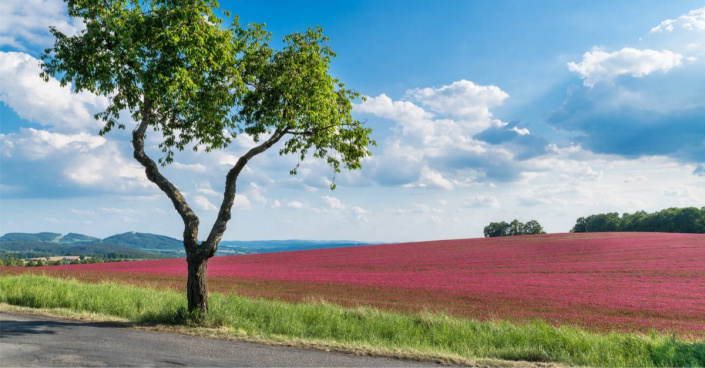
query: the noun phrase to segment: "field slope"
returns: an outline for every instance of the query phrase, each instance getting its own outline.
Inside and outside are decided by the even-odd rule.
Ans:
[[[652,233],[591,233],[587,234],[559,234],[483,239],[468,239],[315,250],[212,258],[208,270],[212,290],[227,292],[235,291],[242,295],[283,299],[293,301],[322,299],[347,306],[364,305],[405,312],[415,312],[425,310],[444,311],[452,315],[484,319],[507,319],[515,321],[541,319],[553,324],[572,324],[595,330],[648,331],[671,331],[683,336],[703,336],[705,329],[705,235]],[[53,267],[2,272],[41,272],[87,280],[112,280],[181,288],[185,282],[186,263],[183,259]]]

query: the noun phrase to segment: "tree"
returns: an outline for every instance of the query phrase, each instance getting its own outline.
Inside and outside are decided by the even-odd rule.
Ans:
[[[545,234],[543,228],[538,221],[534,220],[531,220],[524,224],[524,226],[522,230],[522,234],[526,235]]]
[[[522,235],[545,234],[541,225],[535,220],[531,220],[525,224],[524,224],[516,219],[510,223],[504,222],[492,222],[484,228],[484,236],[488,237],[511,236]]]
[[[501,222],[492,222],[484,228],[484,237],[490,237],[509,236],[509,224],[503,221]]]
[[[219,6],[214,0],[152,0],[67,0],[69,16],[83,18],[87,28],[74,36],[68,36],[51,27],[56,43],[42,55],[43,78],[57,77],[63,86],[71,83],[73,92],[88,91],[110,100],[107,109],[95,116],[105,124],[99,134],[106,134],[116,127],[126,128],[119,119],[126,111],[137,124],[132,133],[133,156],[145,169],[146,176],[166,194],[181,217],[184,225],[183,237],[188,269],[187,295],[189,311],[208,312],[206,273],[208,259],[214,255],[228,223],[235,198],[237,178],[249,161],[283,141],[279,154],[295,154],[301,161],[310,156],[326,160],[335,174],[344,169],[359,169],[363,158],[370,155],[368,147],[375,144],[370,138],[371,130],[351,117],[352,101],[361,96],[328,74],[329,65],[334,55],[320,27],[286,36],[281,51],[269,46],[270,34],[260,25],[240,26],[237,18],[223,11],[229,25],[215,14]],[[175,152],[189,148],[209,151],[226,147],[239,135],[249,136],[257,144],[243,155],[227,173],[223,199],[216,219],[204,241],[198,241],[199,219],[178,188],[161,173],[159,167],[173,162]],[[156,163],[145,151],[145,137],[151,130],[162,134],[159,147],[164,155]]]
[[[523,235],[523,232],[524,224],[519,221],[515,218],[509,225],[509,233],[508,235],[512,236]]]

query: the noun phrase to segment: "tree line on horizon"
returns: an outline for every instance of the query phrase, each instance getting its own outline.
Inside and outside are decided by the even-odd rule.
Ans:
[[[484,228],[484,237],[514,236],[519,235],[526,235],[545,234],[542,226],[535,220],[531,220],[526,223],[522,223],[516,219],[509,223],[504,221],[500,222],[492,222]]]
[[[685,208],[669,208],[659,211],[651,213],[644,211],[639,211],[632,213],[624,213],[620,216],[618,212],[596,214],[585,217],[578,218],[575,225],[570,232],[574,233],[595,232],[656,232],[679,233],[705,233],[705,206],[699,209],[695,207],[687,207]]]

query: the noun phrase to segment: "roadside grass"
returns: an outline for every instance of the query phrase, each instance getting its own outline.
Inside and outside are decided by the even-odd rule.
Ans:
[[[568,326],[553,326],[541,321],[519,324],[502,321],[481,321],[457,318],[441,314],[424,313],[413,315],[398,314],[366,308],[349,309],[323,302],[293,304],[275,300],[251,299],[232,294],[213,293],[210,297],[210,314],[198,323],[186,310],[186,300],[183,294],[172,290],[159,290],[112,283],[90,284],[73,280],[30,274],[0,277],[0,303],[33,308],[76,311],[85,314],[107,315],[141,324],[173,327],[183,332],[237,338],[253,341],[272,341],[321,348],[449,362],[455,364],[486,359],[557,363],[570,365],[650,367],[655,366],[705,366],[705,340],[689,341],[670,336],[617,333],[599,334]]]

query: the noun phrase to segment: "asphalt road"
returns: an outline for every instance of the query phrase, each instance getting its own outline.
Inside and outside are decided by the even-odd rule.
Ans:
[[[325,366],[370,367],[428,366],[432,364],[391,359],[367,357],[292,348],[187,336],[173,333],[145,331],[122,327],[107,323],[90,323],[70,321],[35,316],[0,313],[0,366],[87,366],[91,367],[112,366],[196,366],[321,367]]]

